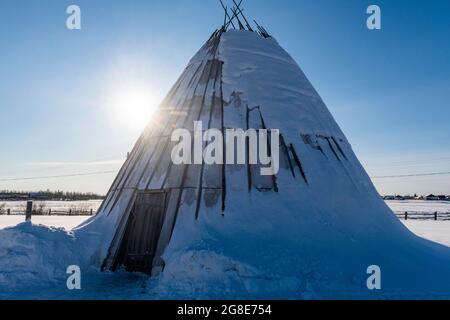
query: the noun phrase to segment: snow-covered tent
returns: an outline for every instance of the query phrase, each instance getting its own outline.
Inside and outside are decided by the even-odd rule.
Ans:
[[[354,153],[350,144],[320,97],[297,64],[269,33],[260,25],[257,33],[239,22],[240,28],[232,29],[228,18],[226,25],[215,32],[190,62],[159,108],[133,149],[110,189],[97,215],[75,231],[79,236],[90,235],[91,241],[85,245],[91,249],[92,263],[105,270],[115,270],[119,268],[156,274],[170,272],[172,276],[181,281],[191,277],[194,285],[201,274],[224,280],[230,274],[243,278],[252,276],[263,284],[272,279],[277,289],[287,295],[326,292],[332,297],[337,291],[346,296],[360,293],[369,294],[366,288],[367,266],[378,265],[383,271],[383,286],[391,292],[418,293],[419,288],[430,288],[434,292],[450,292],[450,250],[414,236],[398,220],[382,200]],[[170,141],[173,130],[183,128],[193,131],[194,121],[202,121],[204,130],[209,128],[280,129],[280,171],[274,176],[261,176],[258,165],[174,165],[170,158],[175,142]],[[261,292],[270,287],[265,284],[264,288],[251,286],[241,290]]]

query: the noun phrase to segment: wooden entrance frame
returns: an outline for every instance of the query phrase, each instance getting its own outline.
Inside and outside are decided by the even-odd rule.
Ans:
[[[135,205],[139,195],[159,194],[164,193],[165,195],[165,201],[162,226],[160,232],[155,254],[153,259],[151,268],[147,273],[153,276],[159,275],[163,271],[165,264],[163,257],[165,251],[170,242],[175,226],[178,210],[179,203],[181,199],[182,189],[162,189],[160,190],[137,190],[132,198],[128,207],[126,215],[117,228],[116,236],[111,245],[108,256],[105,260],[103,264],[102,270],[107,270],[116,271],[121,267],[120,262],[120,253],[123,242],[125,239],[128,225],[132,216]]]

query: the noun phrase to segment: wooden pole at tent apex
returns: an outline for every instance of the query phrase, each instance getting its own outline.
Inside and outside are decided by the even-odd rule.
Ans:
[[[225,30],[227,30],[230,24],[230,23],[234,25],[232,21],[237,17],[238,12],[234,10],[233,9],[235,8],[230,9],[233,11],[231,12],[234,12],[230,20],[226,26],[225,25]],[[242,24],[239,21],[240,25]],[[236,27],[233,28],[236,29]],[[242,3],[242,0],[241,1]]]
[[[239,18],[239,13],[237,9],[235,8],[233,8],[232,11],[237,20],[239,25],[239,29],[241,30],[245,30],[245,28],[243,24],[241,22]]]
[[[243,11],[240,7],[240,4],[236,4],[238,3],[234,0],[232,0],[233,2],[237,7],[238,12],[240,13],[244,20],[246,24],[248,29],[253,32],[253,30],[251,26],[243,13]],[[242,4],[242,1],[241,2]]]
[[[232,20],[234,19],[229,16],[227,7],[223,4],[222,0],[219,0],[221,4],[223,9],[224,9],[226,17],[228,18],[229,22],[225,22],[224,27],[229,25],[231,22],[231,24],[235,30],[236,28]]]

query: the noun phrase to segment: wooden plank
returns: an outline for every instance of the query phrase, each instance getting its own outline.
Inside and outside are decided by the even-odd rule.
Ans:
[[[264,142],[266,149],[266,155],[270,150],[270,145],[269,141],[260,141],[259,130],[266,129],[265,125],[262,119],[261,113],[259,107],[251,108],[247,108],[247,130],[253,129],[257,131],[257,145],[251,146],[249,145],[247,149],[247,162],[249,167],[249,171],[251,184],[248,188],[254,188],[261,191],[267,191],[275,189],[274,180],[273,176],[265,176],[261,175],[261,169],[264,167],[260,164],[261,159],[259,159],[259,152],[262,145]],[[251,153],[252,147],[258,155],[256,160],[259,163],[255,164],[250,164],[250,158],[249,153]],[[249,139],[247,143],[252,143]],[[267,137],[269,140],[269,132]]]
[[[216,60],[210,60],[209,65],[210,71],[208,76],[208,80],[206,84],[198,114],[196,113],[192,113],[190,119],[186,127],[189,131],[194,132],[194,121],[202,121],[202,133],[209,128],[212,111],[212,97],[215,95],[214,90],[214,85],[217,81],[218,73],[218,67],[219,65]],[[202,174],[203,164],[192,164],[186,167],[187,172],[184,187],[201,188],[202,180]],[[202,142],[202,149],[205,149],[206,143]]]
[[[321,181],[328,181],[335,175],[334,171],[330,169],[330,163],[329,159],[315,137],[317,135],[310,133],[312,134],[301,134],[298,139],[291,140],[292,145],[291,150],[293,153],[294,159],[298,159],[305,174],[306,180],[309,186],[315,186],[317,182],[320,186]],[[295,160],[296,164],[297,160]]]
[[[170,192],[167,198],[168,198],[163,226],[161,232],[155,256],[153,263],[153,268],[152,275],[155,276],[159,274],[163,269],[165,264],[163,258],[162,258],[166,249],[169,244],[173,231],[175,225],[182,191],[179,189],[175,189]]]
[[[168,137],[156,138],[159,140],[154,148],[154,152],[146,165],[145,169],[143,170],[143,174],[139,181],[138,186],[137,186],[139,190],[146,190],[148,185],[149,184],[154,173],[161,158],[163,153],[165,152],[165,148],[168,143],[169,139]]]
[[[116,181],[111,188],[106,197],[104,202],[103,202],[99,211],[110,212],[112,207],[112,204],[116,202],[116,198],[120,192],[120,187],[123,182],[125,178],[129,173],[131,169],[131,164],[135,158],[138,154],[137,150],[139,149],[142,143],[143,137],[142,135],[135,145],[131,154],[127,159],[125,163],[122,167],[115,181]]]
[[[299,170],[296,165],[292,155],[288,144],[285,140],[285,137],[280,133],[279,162],[279,171],[276,175],[276,181],[280,192],[283,192],[283,189],[289,189],[293,184],[297,184],[300,186],[304,186],[305,184]]]
[[[178,128],[183,128],[190,131],[192,133],[193,131],[194,121],[196,121],[201,111],[201,106],[203,102],[203,97],[197,95],[190,103],[189,110],[183,116],[179,118],[175,127]],[[175,166],[171,160],[167,169],[168,173],[166,179],[164,183],[164,187],[167,188],[182,187],[183,182],[181,178],[184,174],[185,170],[187,170],[188,165],[179,165]],[[168,152],[171,156],[172,149],[168,150]],[[192,122],[191,126],[188,124]]]
[[[168,123],[161,128],[158,135],[166,144],[164,146],[159,143],[158,148],[153,150],[152,146],[156,143],[148,143],[146,155],[137,168],[144,168],[143,172],[136,173],[136,176],[141,177],[141,181],[131,180],[133,181],[130,185],[126,186],[130,188],[136,187],[136,184],[139,184],[139,187],[142,188],[144,183],[151,184],[151,179],[156,173],[156,178],[159,178],[158,172],[155,173],[154,169],[156,169],[151,165],[156,165],[160,163],[160,159],[164,154],[165,150],[169,147],[170,140],[165,137],[160,136],[163,132],[167,130],[168,125],[170,125],[170,119],[174,118],[178,118],[178,116],[173,114],[173,110],[167,113],[166,118]],[[156,164],[154,162],[153,155],[152,157],[153,152],[157,153],[159,157]],[[191,79],[191,82],[195,77],[199,74],[194,74]],[[142,161],[148,163],[143,165]],[[151,170],[151,176],[148,171],[148,170]],[[163,154],[158,153],[163,150]],[[181,108],[180,106],[176,109]]]
[[[137,195],[130,218],[127,224],[126,230],[123,238],[120,251],[116,262],[116,266],[123,265],[128,270],[126,271],[151,273],[151,269],[162,227],[165,210],[166,196],[166,192],[159,192],[157,193],[141,193]]]
[[[342,148],[339,143],[335,137],[331,137],[332,140],[335,145],[340,153],[344,158],[344,159],[348,161],[348,159]]]
[[[223,174],[222,168],[224,164],[219,164],[209,165],[205,164],[202,170],[203,180],[202,187],[207,188],[222,188],[223,180],[222,174]],[[210,114],[208,129],[219,129],[222,133],[222,138],[223,140],[222,123],[222,103],[220,95],[219,88],[215,88],[220,84],[216,83],[211,103],[212,107],[212,111]],[[222,63],[220,63],[218,77],[218,81],[220,81],[221,75]],[[223,149],[219,151],[222,153],[222,163],[223,163],[224,159]],[[206,146],[209,144],[205,144],[205,148]]]
[[[111,230],[114,234],[107,256],[102,265],[102,271],[109,270],[113,270],[115,267],[115,262],[118,257],[120,246],[122,242],[129,217],[131,211],[136,197],[136,192],[132,191],[127,191],[124,193],[130,195],[129,201],[127,201],[127,205],[125,208],[117,207],[115,209],[119,216],[118,222],[114,229]]]
[[[192,133],[194,129],[194,121],[198,120],[204,106],[205,101],[205,97],[210,81],[208,81],[195,89],[195,94],[199,91],[203,89],[204,90],[202,96],[196,96],[191,102],[188,108],[190,112],[186,111],[184,118],[180,118],[175,126],[176,127],[182,127],[188,130]],[[172,162],[168,170],[169,172],[166,180],[164,184],[164,188],[176,188],[183,187],[184,180],[183,176],[190,177],[193,175],[191,174],[187,174],[185,170],[189,170],[187,165],[174,165]],[[205,74],[208,73],[207,79],[211,79],[211,73],[213,72],[214,64],[213,62],[209,62],[205,67],[205,68],[201,78],[205,79]]]
[[[139,185],[139,190],[147,190],[162,189],[160,184],[157,183],[165,178],[163,169],[164,171],[168,165],[167,154],[171,144],[169,137],[162,137],[159,145],[157,150],[149,163],[148,168],[145,174]]]
[[[111,202],[108,207],[105,208],[108,216],[109,216],[118,202],[120,200],[124,190],[129,178],[132,174],[137,164],[142,157],[145,150],[143,146],[137,153],[136,151],[136,159],[132,162],[130,162],[129,168],[125,173],[123,178],[123,182],[119,185],[113,197]]]
[[[148,166],[152,159],[154,154],[158,152],[159,142],[164,138],[156,137],[151,137],[146,140],[144,151],[143,150],[143,154],[140,158],[136,160],[136,164],[134,169],[131,173],[127,181],[123,186],[123,188],[137,188],[143,177],[146,173],[149,168]]]
[[[201,117],[202,123],[208,123],[204,129],[222,129],[222,107],[219,89],[221,79],[223,62],[218,60],[213,60],[213,75],[214,81],[212,85],[212,97],[204,111]],[[203,164],[201,171],[201,188],[222,188],[222,165],[211,165]],[[204,143],[203,146],[205,149],[208,143]],[[207,96],[207,101],[209,100]]]
[[[166,146],[162,151],[161,157],[157,163],[152,176],[146,188],[148,190],[157,190],[162,189],[166,179],[170,166],[172,165],[171,154],[172,149],[175,147],[176,143],[169,141]]]
[[[296,165],[298,170],[299,170],[300,174],[305,182],[305,183],[309,185],[308,179],[306,175],[306,173],[304,167],[297,150],[295,148],[293,144],[290,144],[289,148],[292,156]]]
[[[167,173],[164,184],[164,188],[167,189],[174,188],[178,188],[182,187],[182,179],[184,171],[186,167],[187,166],[183,164],[181,165],[174,165],[171,161],[167,169]],[[173,149],[173,147],[168,151],[166,151],[171,153]],[[187,102],[190,104],[193,102]],[[176,145],[176,142],[175,144],[172,146]]]
[[[183,107],[177,111],[174,115],[175,115],[167,125],[164,131],[164,136],[171,136],[173,130],[178,129],[185,128],[184,126],[187,121],[187,119],[190,115],[192,117],[191,112],[192,114],[192,109],[199,105],[199,103],[202,99],[202,95],[198,93],[203,91],[206,86],[206,83],[201,84],[200,80],[198,79],[195,84],[192,96],[188,95],[187,100],[183,103]],[[209,72],[206,62],[202,64],[203,68],[199,78],[203,78],[205,73]]]
[[[328,144],[328,148],[331,150],[335,157],[335,159],[338,159],[339,163],[338,169],[342,171],[351,183],[353,187],[357,188],[359,181],[355,177],[353,173],[352,174],[352,169],[349,162],[343,157],[343,153],[340,153],[339,150],[334,142],[334,139],[331,137],[325,137],[322,139],[326,140],[326,144]]]
[[[324,137],[321,139],[323,139],[325,143],[328,148],[328,150],[330,150],[334,156],[334,158],[340,162],[341,162],[341,160],[339,156],[336,151],[331,142],[331,139],[328,137]]]
[[[222,171],[223,164],[204,164],[203,168],[202,169],[202,187],[205,188],[213,188],[217,189],[222,188],[223,181],[222,176],[223,172]],[[222,149],[219,151],[223,153],[223,150]],[[222,163],[223,161],[224,160],[222,156]]]
[[[288,169],[291,171],[292,175],[294,178],[296,177],[294,169],[293,159],[291,157],[291,153],[289,152],[289,148],[282,134],[280,134],[280,157],[281,155],[280,164],[280,168],[284,169]]]
[[[145,148],[148,147],[146,141],[149,135],[159,136],[162,133],[161,128],[166,129],[168,122],[172,116],[172,114],[167,112],[163,112],[160,108],[159,115],[165,115],[163,119],[160,119],[161,123],[166,122],[166,126],[159,125],[152,128],[148,126],[145,131],[136,144],[136,145],[127,162],[123,167],[121,176],[111,194],[111,195],[108,194],[104,207],[106,212],[108,212],[108,216],[111,211],[116,204],[122,193],[122,189],[126,186],[128,180],[131,172],[133,172],[137,162],[141,159],[143,153]],[[189,80],[188,87],[192,84],[195,78],[199,76],[198,70],[201,68],[197,68],[191,78],[189,73],[185,71],[184,82]]]

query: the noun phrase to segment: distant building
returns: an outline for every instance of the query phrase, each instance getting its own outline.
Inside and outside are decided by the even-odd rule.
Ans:
[[[440,200],[439,196],[438,196],[431,194],[427,196],[426,195],[425,200],[430,201],[438,201]]]
[[[50,197],[48,195],[44,194],[41,192],[31,192],[33,193],[29,193],[29,198],[35,200],[50,200]]]

